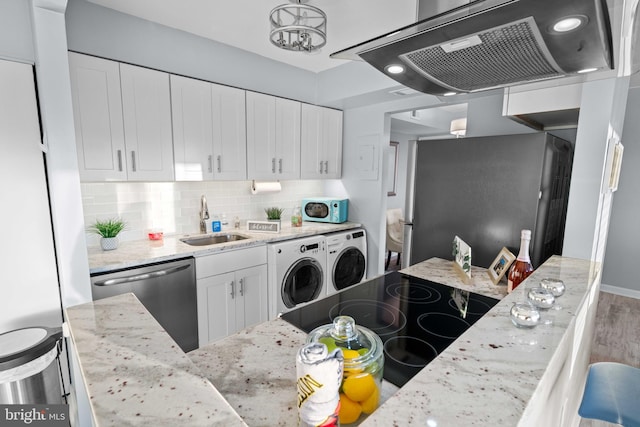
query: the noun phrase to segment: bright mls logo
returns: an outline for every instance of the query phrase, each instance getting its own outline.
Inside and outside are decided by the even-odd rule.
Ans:
[[[0,426],[24,426],[26,425],[44,427],[69,427],[69,414],[68,405],[60,404],[50,405],[42,404],[40,405],[0,405]]]

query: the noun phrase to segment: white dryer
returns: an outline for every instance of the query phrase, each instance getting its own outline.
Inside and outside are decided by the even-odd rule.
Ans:
[[[350,286],[360,283],[366,279],[367,261],[367,250],[366,233],[364,229],[357,229],[338,232],[326,235],[327,253],[327,269],[328,273],[327,284],[327,295],[333,294]]]
[[[326,265],[327,257],[326,253],[325,236],[321,235],[268,244],[268,270],[269,278],[268,282],[269,294],[270,318],[275,318],[279,314],[287,312],[326,296]]]

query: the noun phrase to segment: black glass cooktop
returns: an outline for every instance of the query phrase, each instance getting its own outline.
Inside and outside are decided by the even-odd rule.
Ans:
[[[498,300],[433,282],[404,275],[397,272],[393,272],[355,286],[316,302],[283,314],[282,318],[297,327],[308,332],[319,326],[330,324],[338,315],[348,315],[354,318],[357,324],[368,328],[377,334],[383,342],[385,360],[384,379],[398,386],[402,386],[487,312]]]

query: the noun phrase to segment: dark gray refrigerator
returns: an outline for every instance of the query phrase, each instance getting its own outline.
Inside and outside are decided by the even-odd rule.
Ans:
[[[529,251],[534,269],[553,254],[561,254],[563,241],[573,154],[571,143],[546,133],[418,141],[410,141],[403,255],[403,266],[412,265],[432,257],[452,259],[452,242],[456,234],[472,247],[472,265],[488,268],[504,246],[517,255],[520,243],[520,231],[527,228],[533,232]]]

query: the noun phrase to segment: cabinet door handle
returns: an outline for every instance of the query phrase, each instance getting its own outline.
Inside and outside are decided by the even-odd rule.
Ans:
[[[244,294],[244,279],[240,279],[240,289],[239,293],[240,291],[240,296],[243,296]]]
[[[283,167],[283,160],[281,157],[279,160],[279,173],[282,174],[283,169],[282,165]]]
[[[325,174],[328,174],[328,161],[325,161],[324,164],[325,164],[325,168],[324,170]]]
[[[322,174],[323,172],[323,163],[322,159],[319,163],[319,173]]]
[[[132,171],[135,172],[136,172],[136,158],[135,151],[133,151],[131,152],[132,164]]]
[[[212,173],[212,155],[208,155],[208,172],[211,173]]]
[[[236,282],[232,281],[230,283],[231,292],[230,294],[232,299],[236,298],[235,297],[235,283]]]
[[[276,169],[275,168],[275,163],[276,159],[274,158],[272,158],[272,173],[275,173]]]
[[[221,171],[221,155],[218,155],[217,158],[217,170],[219,174]]]
[[[123,171],[122,156],[122,150],[117,150],[117,154],[118,168],[119,171]]]

